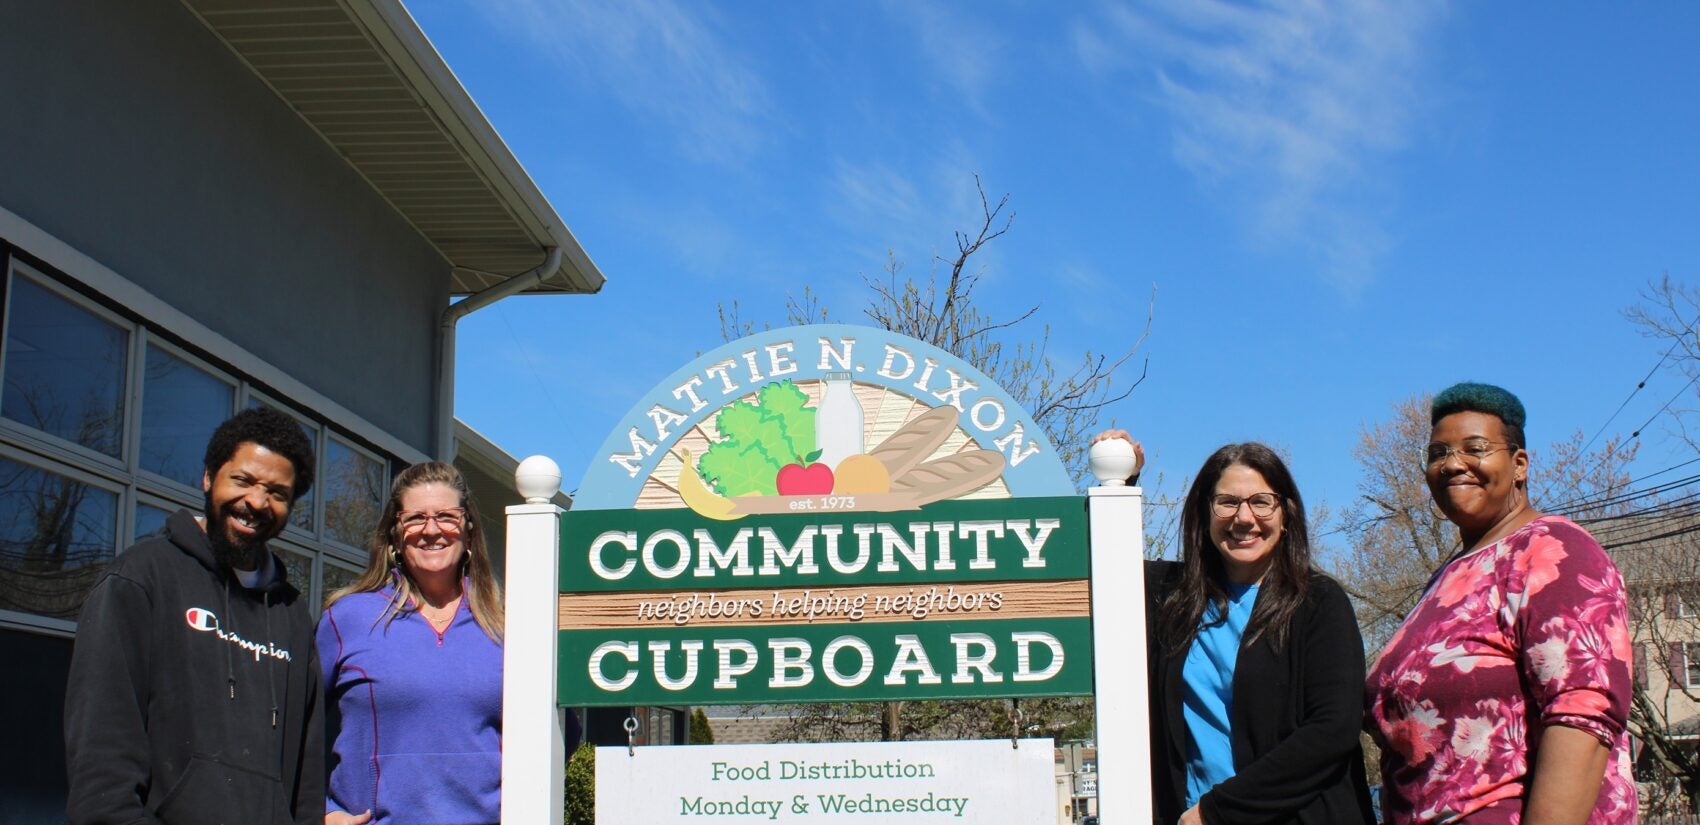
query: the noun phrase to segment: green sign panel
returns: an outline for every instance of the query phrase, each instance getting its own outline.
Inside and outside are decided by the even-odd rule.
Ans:
[[[701,628],[685,632],[672,628],[633,628],[618,632],[579,630],[560,633],[559,684],[563,699],[590,705],[688,705],[822,702],[1081,695],[1091,694],[1090,619],[1081,618],[965,620]]]
[[[1078,579],[1088,576],[1085,500],[1077,496],[937,502],[918,510],[891,512],[828,512],[766,516],[749,522],[711,520],[686,509],[636,510],[569,510],[562,519],[561,593],[582,593],[639,590],[704,590],[740,588]]]

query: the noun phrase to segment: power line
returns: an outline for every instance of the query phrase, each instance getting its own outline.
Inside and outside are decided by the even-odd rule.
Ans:
[[[1572,502],[1565,506],[1544,508],[1549,512],[1568,516],[1585,511],[1620,505],[1690,486],[1700,481],[1700,475],[1694,475],[1639,490],[1630,490],[1618,495],[1612,495],[1597,499],[1583,499]],[[1601,519],[1619,517],[1614,515],[1597,517]],[[1635,511],[1621,515],[1633,515]],[[1655,503],[1654,507],[1661,506]]]
[[[1593,443],[1599,438],[1633,398],[1645,387],[1646,383],[1664,364],[1684,342],[1687,335],[1700,321],[1699,315],[1683,328],[1683,333],[1674,336],[1671,344],[1656,363],[1641,380],[1609,418],[1588,440],[1578,453],[1578,457],[1585,456]],[[1640,426],[1633,430],[1626,442],[1632,443],[1638,440],[1642,432],[1679,397],[1700,380],[1700,371],[1695,376]],[[1596,461],[1580,477],[1584,479],[1598,469],[1612,455],[1610,450]]]
[[[1660,470],[1655,471],[1631,480],[1626,484],[1634,484],[1667,472],[1695,463],[1700,462],[1700,456]]]
[[[1542,506],[1549,512],[1565,513],[1607,506],[1686,486],[1700,481],[1700,474],[1688,476],[1639,489],[1630,486],[1640,481],[1659,475],[1700,460],[1697,458],[1650,474],[1626,483],[1619,492],[1595,493],[1584,494],[1558,503]]]
[[[1654,535],[1643,536],[1615,543],[1600,543],[1603,550],[1620,550],[1640,544],[1644,544],[1698,532],[1700,532],[1700,523],[1691,523],[1684,526]]]
[[[1632,432],[1630,438],[1634,439],[1639,437],[1642,431],[1671,406],[1677,398],[1681,397],[1690,387],[1694,386],[1696,382],[1700,382],[1700,372],[1696,372],[1695,376],[1674,395],[1639,427]]]
[[[1562,511],[1586,504],[1592,506],[1609,501],[1619,495],[1630,495],[1636,492],[1633,485],[1695,463],[1700,462],[1700,456],[1643,475],[1625,482],[1622,486],[1627,491],[1620,493],[1605,492],[1605,499],[1596,502],[1592,497],[1600,494],[1596,492],[1583,493],[1557,503],[1542,505],[1551,511]],[[1672,482],[1664,482],[1654,487],[1679,486],[1697,478],[1691,476]]]
[[[1646,383],[1666,361],[1681,343],[1683,339],[1679,335],[1654,366],[1637,384],[1616,410],[1585,444],[1580,452],[1585,455],[1588,449],[1609,426],[1635,396],[1645,387]],[[1700,317],[1695,320],[1700,323]]]
[[[1662,414],[1679,398],[1698,382],[1700,382],[1700,372],[1696,372],[1695,376],[1686,384],[1652,415],[1631,433],[1626,443],[1633,443],[1639,440],[1642,433],[1658,416]],[[1597,458],[1586,470],[1579,474],[1579,479],[1585,479],[1600,468],[1614,453],[1621,452],[1624,445],[1620,445],[1617,450],[1608,450]],[[1585,448],[1578,456],[1586,454]]]
[[[1693,505],[1700,499],[1700,492],[1690,492],[1684,496],[1654,503],[1644,508],[1617,514],[1605,515],[1577,520],[1580,524],[1605,526],[1609,527],[1616,523],[1660,517],[1682,510],[1693,509]]]

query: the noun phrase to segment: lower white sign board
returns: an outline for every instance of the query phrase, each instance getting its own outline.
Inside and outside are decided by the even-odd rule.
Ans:
[[[795,823],[1048,823],[1056,821],[1052,739],[1022,739],[1016,748],[1007,740],[865,743],[670,746],[640,748],[631,756],[625,746],[596,748],[596,820],[599,825],[682,822],[749,823],[768,822]]]

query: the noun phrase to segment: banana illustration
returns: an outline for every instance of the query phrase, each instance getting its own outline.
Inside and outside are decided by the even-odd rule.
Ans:
[[[735,520],[743,517],[730,513],[735,504],[729,499],[714,492],[704,484],[694,467],[693,459],[688,450],[681,449],[683,467],[676,485],[681,497],[690,509],[705,517],[717,520]]]

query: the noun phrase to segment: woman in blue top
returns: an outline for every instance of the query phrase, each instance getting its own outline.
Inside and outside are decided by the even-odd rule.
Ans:
[[[1154,814],[1159,825],[1236,825],[1240,823],[1373,823],[1358,732],[1363,718],[1364,651],[1352,607],[1338,584],[1312,567],[1303,502],[1292,476],[1280,458],[1262,443],[1224,445],[1204,462],[1186,496],[1181,517],[1181,561],[1146,564]],[[1097,437],[1133,439],[1113,429]]]
[[[485,545],[483,527],[461,474],[449,463],[429,462],[411,466],[398,475],[369,546],[369,565],[360,579],[330,596],[316,634],[326,700],[326,741],[329,746],[326,825],[361,825],[365,823],[432,823],[436,825],[494,825],[500,818],[500,790],[504,608]],[[577,741],[576,719],[570,715],[569,742]]]

